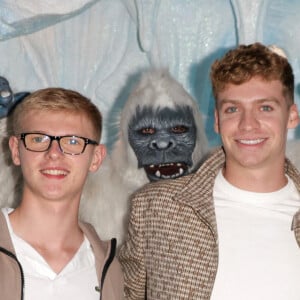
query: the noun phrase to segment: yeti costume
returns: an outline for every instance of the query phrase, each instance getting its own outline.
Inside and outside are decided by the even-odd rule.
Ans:
[[[127,227],[127,219],[130,208],[130,195],[149,181],[143,168],[138,168],[138,163],[137,158],[128,140],[128,128],[132,118],[136,113],[137,106],[142,107],[147,106],[161,109],[167,107],[172,109],[176,106],[189,106],[193,114],[197,130],[195,146],[192,156],[193,164],[188,168],[188,173],[192,172],[196,170],[207,151],[207,142],[202,121],[201,114],[196,104],[192,98],[183,88],[180,84],[171,77],[167,71],[163,70],[156,70],[144,73],[141,79],[131,93],[121,113],[118,139],[115,144],[110,157],[107,157],[97,173],[91,175],[88,180],[83,193],[80,210],[81,214],[81,218],[93,224],[102,239],[117,237],[119,247],[124,240]]]

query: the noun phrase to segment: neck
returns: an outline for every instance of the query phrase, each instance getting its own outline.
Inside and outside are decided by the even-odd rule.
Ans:
[[[79,201],[71,201],[71,199],[67,199],[68,201],[45,199],[30,197],[23,195],[21,203],[9,216],[13,230],[20,237],[32,246],[38,252],[42,255],[54,272],[59,273],[67,264],[72,258],[78,250],[84,239],[84,235],[79,226],[78,219],[78,209]]]
[[[280,165],[275,168],[257,169],[240,168],[232,167],[225,166],[223,170],[223,174],[227,181],[238,188],[252,192],[263,193],[273,192],[278,190],[284,187],[287,183],[287,179],[285,175],[284,168],[284,164]]]
[[[43,242],[47,243],[51,240],[52,243],[61,244],[65,244],[69,241],[73,241],[77,239],[82,239],[82,234],[78,222],[78,205],[72,202],[48,201],[42,201],[39,199],[29,199],[24,196],[21,203],[10,216],[10,220],[15,233],[28,242],[32,244],[37,242],[42,244]]]

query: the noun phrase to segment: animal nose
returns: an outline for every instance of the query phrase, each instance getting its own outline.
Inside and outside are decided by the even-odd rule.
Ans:
[[[175,141],[171,139],[160,139],[156,140],[156,139],[151,141],[150,146],[151,149],[160,150],[164,150],[172,148],[175,146]]]

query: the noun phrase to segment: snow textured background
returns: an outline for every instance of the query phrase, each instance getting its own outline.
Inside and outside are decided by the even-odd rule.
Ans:
[[[300,26],[300,0],[213,0],[74,0],[70,1],[50,0],[0,0],[0,75],[8,79],[14,92],[29,91],[50,86],[58,86],[74,89],[90,97],[98,106],[103,114],[105,123],[103,141],[110,148],[116,138],[117,128],[117,117],[125,102],[129,92],[142,71],[152,67],[167,67],[172,75],[179,81],[196,100],[204,117],[206,133],[211,146],[217,145],[219,140],[213,129],[213,100],[209,78],[209,67],[212,62],[230,48],[240,44],[247,44],[257,41],[267,44],[275,44],[284,49],[293,67],[296,80],[296,101],[299,107],[300,75],[300,36],[297,31]],[[300,139],[300,128],[289,132],[289,139],[294,140]]]

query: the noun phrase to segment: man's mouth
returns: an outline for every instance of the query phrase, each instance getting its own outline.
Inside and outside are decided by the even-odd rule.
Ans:
[[[42,170],[42,173],[45,174],[55,176],[66,176],[67,174],[67,172],[63,170],[53,169],[45,169],[47,170]]]
[[[150,176],[155,177],[158,179],[173,179],[181,176],[187,171],[188,167],[185,163],[165,163],[167,164],[151,165],[145,166],[144,168],[147,174],[152,175]]]
[[[242,144],[249,145],[255,145],[260,143],[264,141],[266,139],[262,138],[258,138],[260,139],[239,139],[238,142]]]

